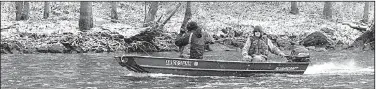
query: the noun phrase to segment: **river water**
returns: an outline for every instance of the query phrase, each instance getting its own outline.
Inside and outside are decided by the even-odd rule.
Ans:
[[[216,88],[240,88],[244,89],[251,88],[373,88],[375,87],[374,59],[375,59],[374,51],[329,51],[327,52],[315,52],[311,53],[312,63],[303,75],[275,74],[263,74],[247,77],[240,77],[228,76],[224,77],[216,76],[189,76],[165,74],[158,74],[154,73],[148,74],[134,73],[119,65],[115,62],[113,57],[116,56],[124,55],[124,53],[107,53],[67,54],[5,54],[1,55],[1,89],[12,88],[84,88],[94,89],[113,88],[128,88],[126,89],[139,88],[207,88],[211,89]],[[231,59],[237,58],[238,52],[221,52],[217,53],[214,52],[210,53],[206,53],[206,58]],[[148,55],[173,57],[178,54],[175,52],[160,52],[158,53],[132,53],[139,55]],[[274,60],[277,61],[284,61],[282,60]]]

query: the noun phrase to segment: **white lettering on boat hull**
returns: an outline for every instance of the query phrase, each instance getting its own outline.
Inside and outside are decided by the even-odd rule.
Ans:
[[[192,66],[192,62],[191,61],[187,61],[175,60],[166,60],[166,65],[177,66]]]

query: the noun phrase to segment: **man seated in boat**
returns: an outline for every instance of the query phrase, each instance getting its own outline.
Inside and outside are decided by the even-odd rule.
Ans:
[[[202,31],[202,28],[199,27],[196,22],[189,22],[186,27],[187,31],[181,31],[180,35],[178,35],[176,42],[175,40],[175,45],[179,46],[179,50],[180,54],[179,57],[185,58],[185,57],[189,56],[189,58],[194,59],[203,59],[203,54],[205,50],[205,45],[210,44],[208,43],[212,44],[214,43],[213,40],[210,35],[206,32]],[[190,55],[187,55],[188,54]]]
[[[261,26],[255,26],[253,31],[252,32],[247,38],[247,40],[243,47],[242,52],[243,59],[248,61],[255,62],[266,62],[267,58],[267,51],[271,51],[270,52],[275,54],[278,55],[285,57],[286,55],[278,49],[279,48],[273,45],[271,40],[267,38],[266,33],[265,35]],[[253,37],[252,35],[253,33]]]

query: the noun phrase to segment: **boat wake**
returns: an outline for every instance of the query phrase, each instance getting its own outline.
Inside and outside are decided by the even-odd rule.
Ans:
[[[313,64],[312,66],[308,66],[308,67],[304,74],[374,74],[374,67],[370,67],[364,68],[366,67],[361,67],[352,59],[353,60],[349,60],[342,62],[328,62],[320,64]]]

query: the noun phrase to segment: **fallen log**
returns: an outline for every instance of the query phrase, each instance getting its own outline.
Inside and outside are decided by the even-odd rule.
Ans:
[[[349,47],[350,48],[359,48],[363,50],[370,49],[374,50],[375,36],[375,26],[374,24],[369,28],[372,30],[369,30],[365,31],[362,35],[357,38],[356,39]],[[370,47],[367,47],[368,46]]]
[[[367,31],[368,26],[360,25],[362,24],[357,24],[350,22],[342,22],[343,25],[346,25],[352,28],[362,32]]]

